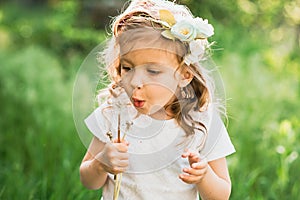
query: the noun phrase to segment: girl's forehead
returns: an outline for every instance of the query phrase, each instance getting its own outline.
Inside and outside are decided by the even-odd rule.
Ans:
[[[187,50],[185,46],[179,42],[177,41],[173,41],[165,38],[161,35],[161,31],[148,27],[143,27],[125,31],[117,38],[117,44],[119,45],[120,51],[120,56],[122,56],[130,52],[137,51],[137,50],[154,49],[159,50],[162,52],[172,53],[178,56],[178,57],[182,57],[186,54]]]
[[[177,56],[174,52],[169,52],[163,49],[145,48],[144,49],[140,49],[127,52],[126,54],[120,55],[120,61],[122,62],[126,62],[135,66],[149,64],[156,64],[162,66],[171,66],[178,67],[179,63]]]

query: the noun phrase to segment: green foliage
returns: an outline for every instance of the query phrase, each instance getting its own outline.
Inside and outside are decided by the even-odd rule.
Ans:
[[[57,61],[58,59],[52,56],[50,52],[44,49],[34,46],[19,49],[18,52],[1,54],[0,83],[1,88],[0,93],[0,107],[1,111],[0,124],[1,133],[0,138],[1,174],[0,175],[0,199],[18,199],[21,197],[27,199],[60,199],[64,196],[71,200],[81,195],[84,190],[79,181],[78,170],[81,158],[84,153],[84,149],[77,135],[72,122],[71,99],[72,82],[66,82],[63,78],[62,68]]]
[[[70,0],[66,1],[49,1],[29,8],[10,3],[2,3],[0,9],[0,113],[0,199],[98,199],[102,191],[89,191],[81,185],[78,171],[81,160],[86,150],[77,134],[72,117],[71,98],[75,74],[84,58],[95,46],[105,39],[105,31],[94,29],[90,23],[80,19],[82,8],[81,1]],[[299,139],[300,135],[299,101],[300,95],[299,21],[296,9],[300,7],[299,1],[267,0],[241,0],[235,1],[197,0],[181,0],[190,5],[194,14],[207,18],[214,24],[216,34],[212,39],[216,41],[214,57],[224,79],[228,99],[229,123],[228,129],[237,152],[228,158],[233,188],[231,199],[297,199],[300,188],[298,169],[300,165],[299,153],[300,149]]]
[[[228,101],[228,107],[230,120],[229,129],[231,136],[237,150],[236,154],[229,158],[233,188],[232,199],[294,199],[298,196],[295,188],[300,188],[298,181],[299,177],[295,169],[300,163],[298,156],[300,148],[299,142],[300,122],[298,115],[300,109],[298,105],[299,93],[297,93],[299,82],[295,80],[286,78],[290,73],[286,70],[281,72],[280,76],[270,70],[263,65],[263,60],[261,54],[255,54],[247,58],[238,56],[237,54],[225,53],[226,54],[220,62],[223,65],[222,72],[227,90],[227,95],[233,99]]]
[[[13,47],[24,46],[34,44],[38,44],[47,48],[57,55],[64,55],[65,59],[60,59],[62,66],[68,70],[70,70],[72,62],[83,54],[86,54],[93,48],[105,39],[105,31],[92,29],[91,27],[85,27],[79,25],[80,20],[78,14],[80,12],[79,7],[79,2],[75,1],[60,1],[48,7],[39,6],[27,8],[23,8],[14,4],[4,4],[0,10],[0,21],[5,29],[5,32],[8,32],[10,36],[10,43]],[[0,42],[6,42],[5,40],[2,41],[0,36]]]

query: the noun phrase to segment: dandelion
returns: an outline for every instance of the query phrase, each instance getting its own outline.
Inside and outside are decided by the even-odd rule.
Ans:
[[[111,96],[108,101],[117,113],[117,143],[121,143],[121,141],[125,139],[126,134],[125,132],[121,140],[121,116],[122,110],[126,109],[127,106],[130,105],[130,101],[124,91],[124,89],[116,85],[112,85],[109,90],[109,91],[111,94]],[[118,199],[120,190],[122,177],[122,173],[118,174],[117,173],[114,177],[115,182],[114,189],[113,200],[117,200]],[[131,123],[127,122],[126,125],[127,123],[126,131],[128,131]]]
[[[286,153],[285,152],[286,150],[284,146],[280,145],[276,147],[276,152],[280,154]]]
[[[287,162],[290,163],[291,163],[297,159],[298,157],[298,152],[294,151],[287,157]]]

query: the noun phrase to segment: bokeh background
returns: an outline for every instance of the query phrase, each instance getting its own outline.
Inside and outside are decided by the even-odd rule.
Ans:
[[[77,133],[72,116],[72,91],[77,71],[84,59],[94,47],[108,37],[110,16],[115,16],[123,6],[123,0],[14,0],[0,1],[0,199],[99,199],[102,190],[90,191],[82,186],[79,179],[79,165],[86,150]],[[299,102],[300,98],[300,0],[181,0],[180,2],[189,6],[194,14],[208,19],[215,27],[215,34],[211,40],[217,41],[213,57],[224,79],[227,96],[227,107],[229,119],[228,129],[237,152],[228,158],[233,187],[231,199],[298,199],[300,194],[300,161],[299,157],[300,149],[300,106]]]

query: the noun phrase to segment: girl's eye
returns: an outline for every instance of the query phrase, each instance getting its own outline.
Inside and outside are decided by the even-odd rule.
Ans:
[[[127,66],[123,66],[122,64],[121,69],[124,70],[126,72],[131,70],[132,68]]]
[[[157,75],[160,74],[160,71],[151,69],[147,69],[147,72],[153,75]]]

